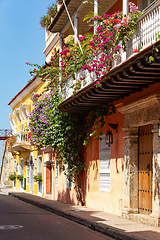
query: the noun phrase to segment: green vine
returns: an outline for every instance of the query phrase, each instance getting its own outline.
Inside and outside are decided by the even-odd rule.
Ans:
[[[53,149],[62,163],[61,168],[69,179],[73,179],[77,194],[77,199],[83,206],[85,202],[82,189],[80,175],[86,168],[83,162],[83,158],[82,149],[88,144],[91,137],[94,137],[100,140],[105,124],[106,124],[105,117],[113,114],[115,110],[113,104],[104,105],[100,105],[92,109],[88,112],[74,113],[60,112],[58,107],[60,102],[63,100],[58,96],[65,91],[65,84],[69,78],[72,82],[73,94],[81,88],[81,86],[86,84],[86,75],[76,78],[80,70],[81,70],[95,76],[94,78],[95,82],[94,86],[98,88],[102,87],[102,76],[110,71],[113,62],[119,52],[126,51],[126,43],[134,33],[137,19],[141,14],[133,3],[130,3],[130,11],[128,15],[123,15],[121,11],[111,15],[105,14],[102,16],[96,16],[92,17],[92,12],[89,16],[89,23],[93,25],[96,23],[97,27],[96,34],[89,34],[79,37],[83,53],[81,51],[78,43],[73,43],[73,40],[65,44],[62,52],[58,53],[51,57],[51,62],[42,67],[36,64],[26,63],[34,67],[34,69],[30,71],[31,77],[35,76],[41,77],[43,81],[49,82],[44,91],[49,92],[50,93],[42,93],[35,104],[34,109],[30,115],[30,120],[31,140],[36,145],[44,147],[50,145]],[[59,67],[59,59],[61,61]],[[65,168],[67,164],[67,169]]]
[[[43,147],[50,145],[56,153],[60,161],[62,161],[61,168],[64,171],[68,178],[73,179],[75,186],[79,202],[84,206],[84,198],[82,192],[80,177],[81,171],[86,169],[86,168],[83,162],[83,156],[82,151],[83,145],[86,146],[89,141],[90,137],[100,138],[103,133],[103,128],[106,123],[104,117],[110,115],[114,113],[114,106],[111,104],[106,105],[102,105],[98,107],[93,109],[89,112],[81,113],[72,113],[62,112],[58,109],[59,101],[59,91],[58,89],[53,93],[45,94],[38,99],[34,106],[34,109],[30,115],[30,128],[32,132],[32,136],[31,139],[34,143]],[[67,163],[67,171],[65,167]],[[101,127],[102,131],[99,130]]]

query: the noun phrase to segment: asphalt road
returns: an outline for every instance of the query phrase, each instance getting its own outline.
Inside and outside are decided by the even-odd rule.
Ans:
[[[66,219],[61,217],[54,214],[38,208],[32,205],[28,204],[10,196],[0,194],[0,240],[109,240],[113,239],[94,231],[86,227]]]

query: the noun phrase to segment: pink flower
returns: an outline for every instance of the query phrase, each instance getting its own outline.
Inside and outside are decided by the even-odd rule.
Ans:
[[[88,43],[90,46],[94,46],[94,42],[92,40]]]
[[[81,37],[79,37],[80,42],[82,42],[86,37],[86,35],[85,35]]]
[[[119,45],[115,47],[114,50],[117,51],[119,49],[121,49],[121,45],[120,47]]]
[[[107,18],[105,21],[106,26],[107,24],[108,26],[108,22],[109,22]]]
[[[97,27],[96,31],[100,31],[103,30],[102,26],[98,26],[100,27]]]
[[[133,13],[139,13],[138,6],[137,7],[134,3],[130,2],[129,1],[130,12]]]
[[[69,53],[69,49],[65,49],[61,52],[59,53],[62,55],[66,55],[67,53],[68,51]]]
[[[95,86],[100,83],[98,82],[100,81],[95,81],[97,82],[93,85]]]
[[[116,30],[117,29],[120,29],[121,25],[121,23],[119,23],[114,26],[112,27]]]
[[[115,34],[111,32],[107,34],[109,35],[107,36],[111,36]]]
[[[29,65],[31,63],[29,62],[25,62],[25,64]]]

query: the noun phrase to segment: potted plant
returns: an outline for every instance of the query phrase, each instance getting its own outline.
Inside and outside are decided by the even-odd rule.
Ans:
[[[43,174],[39,173],[33,177],[35,181],[35,182],[42,181],[42,175]]]
[[[17,175],[17,179],[21,181],[23,181],[23,175]]]
[[[10,175],[9,176],[9,180],[14,181],[16,180],[16,174],[15,173]]]
[[[57,5],[56,4],[52,4],[52,5],[48,7],[47,14],[42,16],[40,22],[41,27],[48,27],[51,22],[51,18],[54,18],[55,14],[56,16],[57,10]]]

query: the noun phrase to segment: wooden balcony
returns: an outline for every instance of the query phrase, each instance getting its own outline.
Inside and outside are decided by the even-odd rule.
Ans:
[[[133,54],[133,50],[136,49],[142,48],[143,49],[156,42],[157,34],[159,33],[160,29],[160,2],[158,1],[159,2],[154,2],[146,8],[144,12],[139,18],[137,22],[137,26],[136,31],[128,44],[127,51],[127,58],[131,57]]]
[[[117,57],[117,61],[114,62],[112,66],[112,70],[111,71],[115,69],[120,65],[127,60],[128,60],[134,56],[133,51],[135,49],[140,49],[141,47],[141,51],[145,50],[148,46],[150,46],[156,42],[157,40],[157,34],[159,33],[160,29],[160,1],[156,2],[154,2],[150,5],[149,6],[139,18],[137,22],[137,25],[136,30],[130,41],[127,44],[127,50],[126,54],[119,54]],[[87,84],[83,85],[83,80],[81,84],[81,89],[76,93],[78,93],[83,89],[89,88],[90,85],[95,81],[95,77],[93,73],[89,75],[88,71],[82,69],[78,72],[76,77],[77,79],[84,78],[85,78],[86,83]],[[69,87],[75,82],[71,79],[69,79],[65,84],[65,89],[63,93],[64,101],[68,102],[67,98],[68,99],[73,95],[73,91],[74,90]]]
[[[30,138],[29,140],[28,135],[29,132],[27,131],[20,131],[15,134],[16,136],[16,141],[12,147],[12,151],[19,151],[23,152],[24,151],[31,150]]]

